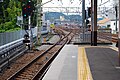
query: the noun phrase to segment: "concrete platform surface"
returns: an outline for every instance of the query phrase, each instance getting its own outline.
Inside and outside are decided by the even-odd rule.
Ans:
[[[50,68],[44,77],[43,80],[120,80],[120,67],[118,65],[118,49],[114,47],[106,46],[95,46],[97,47],[91,46],[86,46],[70,45],[66,45],[61,51],[51,65]]]
[[[72,45],[67,45],[65,46],[64,46],[60,53],[58,55],[52,63],[49,70],[48,71],[44,77],[43,80],[77,80],[77,76],[78,78],[77,73],[78,69],[77,68],[77,61],[78,63],[77,59],[78,61],[77,55],[78,57],[78,46]]]
[[[114,49],[110,47],[106,48],[108,47],[104,48],[106,47],[89,47],[85,48],[89,63],[93,79],[94,80],[120,80],[120,67],[118,67],[118,54],[117,50]]]

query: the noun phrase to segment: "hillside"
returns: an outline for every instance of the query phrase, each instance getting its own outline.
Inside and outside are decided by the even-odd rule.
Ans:
[[[79,21],[81,24],[82,17],[79,15],[68,15],[68,16],[62,13],[56,12],[46,12],[45,15],[45,19],[47,20],[51,20],[60,19],[60,16],[64,16],[65,19],[73,21]]]

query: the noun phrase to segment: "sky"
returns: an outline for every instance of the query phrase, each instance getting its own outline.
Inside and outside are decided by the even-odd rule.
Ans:
[[[78,7],[80,5],[80,1],[78,0],[63,0],[59,1],[57,0],[53,0],[53,1],[43,6],[50,6],[50,7],[54,6],[58,6],[69,7],[74,7],[72,6],[76,7],[74,6]],[[50,1],[48,0],[43,0],[43,3],[47,1]],[[71,1],[71,2],[70,3],[70,1]]]
[[[43,7],[80,7],[82,12],[82,3],[81,0],[59,0],[59,1],[58,0],[53,0],[50,2],[44,5],[43,5]],[[105,7],[106,5],[107,7],[113,6],[113,1],[117,1],[117,0],[98,0],[98,5],[102,5],[98,7]],[[87,9],[87,7],[90,7],[91,4],[90,4],[91,3],[91,0],[85,0],[85,2],[86,3],[85,5]],[[45,3],[51,0],[43,0],[42,3]],[[51,10],[49,9],[49,11],[56,11],[57,12],[57,9],[54,9],[54,10],[51,9]],[[48,11],[48,9],[45,9],[43,11]],[[105,3],[106,1],[107,3]],[[108,1],[108,2],[107,1]],[[105,3],[105,4],[104,4]]]

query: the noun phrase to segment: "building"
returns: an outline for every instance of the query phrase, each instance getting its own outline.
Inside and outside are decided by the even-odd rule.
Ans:
[[[112,33],[115,34],[116,32],[116,19],[112,19],[111,21],[111,25]],[[117,33],[119,29],[119,20],[117,20]]]
[[[101,26],[98,28],[109,28],[110,26],[110,19],[108,18],[104,18],[106,19],[100,20],[97,22],[98,26]]]

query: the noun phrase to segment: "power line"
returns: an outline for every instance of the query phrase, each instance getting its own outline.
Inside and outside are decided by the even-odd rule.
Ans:
[[[109,0],[105,2],[100,4],[100,5],[97,6],[101,6],[111,1]],[[101,1],[102,3],[102,0]]]

